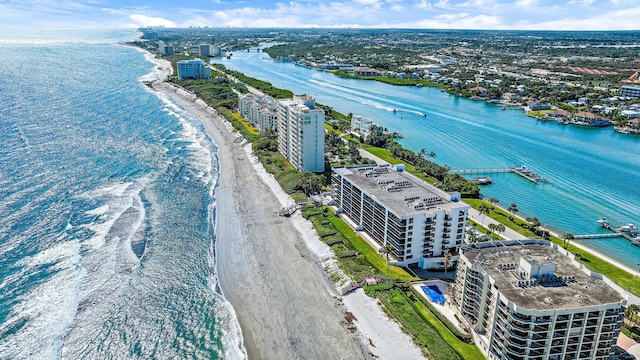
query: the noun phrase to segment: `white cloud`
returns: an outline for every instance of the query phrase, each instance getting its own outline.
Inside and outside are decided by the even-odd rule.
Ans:
[[[131,21],[139,27],[154,26],[177,27],[176,23],[170,20],[160,17],[153,17],[145,15],[139,14],[133,14],[129,16]]]
[[[569,3],[570,4],[586,5],[590,5],[594,3],[595,0],[570,0]]]
[[[539,0],[517,0],[514,4],[513,6],[517,7],[515,8],[528,7],[535,7],[539,5]]]

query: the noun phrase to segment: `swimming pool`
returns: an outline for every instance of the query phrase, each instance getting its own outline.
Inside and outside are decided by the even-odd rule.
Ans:
[[[421,288],[430,301],[437,304],[442,305],[445,303],[445,297],[440,291],[440,290],[437,286],[433,285],[430,285],[426,286],[421,286]]]

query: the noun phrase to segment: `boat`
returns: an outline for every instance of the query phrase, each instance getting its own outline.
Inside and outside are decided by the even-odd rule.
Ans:
[[[472,180],[472,181],[477,184],[480,185],[487,185],[492,183],[492,178],[488,177],[477,177]]]
[[[416,83],[416,87],[423,87],[423,84],[422,83],[418,83],[417,85]]]
[[[425,113],[422,114],[424,118],[425,117],[428,115]]]
[[[606,223],[608,226],[609,222],[606,218],[599,218],[596,222],[602,226],[604,226]]]
[[[393,136],[396,138],[404,138],[404,135],[400,132],[396,132],[398,131],[394,132],[393,131]]]
[[[506,110],[506,106],[504,105],[499,105],[499,108],[502,110]]]
[[[537,184],[541,179],[539,174],[530,169],[523,165],[524,166],[516,167],[510,167],[510,170],[520,176],[532,182]]]
[[[638,227],[631,223],[629,223],[621,226],[619,229],[622,232],[632,234],[636,234],[638,231]]]

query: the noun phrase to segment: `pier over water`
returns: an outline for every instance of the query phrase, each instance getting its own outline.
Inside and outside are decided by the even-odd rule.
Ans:
[[[543,182],[547,182],[546,178],[542,177],[536,172],[530,169],[525,166],[512,166],[507,168],[492,168],[470,169],[452,169],[448,172],[455,174],[486,174],[509,173],[514,173],[534,183]]]

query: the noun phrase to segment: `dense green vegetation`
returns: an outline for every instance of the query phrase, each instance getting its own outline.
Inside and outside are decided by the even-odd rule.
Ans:
[[[234,89],[239,92],[247,92],[246,88],[243,84],[235,83],[230,80],[225,76],[215,76],[208,79],[180,79],[176,77],[170,80],[178,85],[195,94],[202,99],[213,108],[224,107],[231,110],[237,107],[238,101],[238,96]]]
[[[293,94],[290,90],[285,90],[274,87],[271,83],[246,76],[243,73],[227,69],[224,65],[220,64],[212,64],[216,69],[229,75],[241,82],[275,98],[293,98]],[[245,91],[245,93],[249,91]]]

